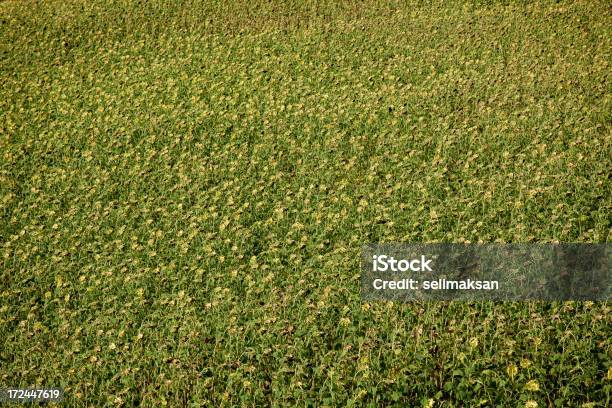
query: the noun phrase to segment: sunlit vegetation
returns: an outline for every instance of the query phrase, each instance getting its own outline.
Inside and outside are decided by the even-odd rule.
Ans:
[[[610,238],[611,191],[610,76],[612,17],[608,1],[257,1],[49,1],[0,1],[0,386],[62,386],[69,406],[473,406],[609,407],[612,384],[610,309],[608,303],[361,303],[359,290],[360,245],[375,242],[607,242]]]

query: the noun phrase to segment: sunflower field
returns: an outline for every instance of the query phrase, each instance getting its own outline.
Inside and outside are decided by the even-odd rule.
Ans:
[[[612,326],[609,302],[362,302],[360,295],[360,251],[363,244],[391,242],[610,242],[612,215],[612,7],[604,0],[548,1],[220,0],[0,0],[0,388],[62,387],[65,398],[55,405],[81,407],[237,406],[376,407],[604,407],[612,405]]]

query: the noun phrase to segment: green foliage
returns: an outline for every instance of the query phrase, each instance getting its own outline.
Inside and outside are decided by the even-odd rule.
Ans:
[[[605,1],[459,2],[300,1],[0,1],[0,386],[63,386],[69,406],[260,406],[581,406],[609,406],[612,375],[609,307],[607,303],[467,303],[361,304],[359,296],[359,249],[364,242],[412,242],[607,242],[610,238],[610,68],[610,5]]]

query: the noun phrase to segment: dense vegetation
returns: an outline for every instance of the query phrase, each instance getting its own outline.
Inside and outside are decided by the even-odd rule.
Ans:
[[[608,1],[303,1],[0,1],[0,386],[62,386],[69,406],[260,406],[366,406],[609,406],[612,382],[609,303],[503,303],[497,302],[361,303],[359,291],[359,256],[361,244],[373,242],[609,242],[611,235],[610,138],[612,14]]]

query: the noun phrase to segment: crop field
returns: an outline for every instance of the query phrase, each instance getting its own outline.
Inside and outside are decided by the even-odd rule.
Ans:
[[[13,1],[0,1],[0,387],[63,387],[62,407],[173,406],[566,407],[604,407],[612,405],[612,328],[609,302],[363,302],[360,297],[360,253],[362,244],[393,242],[609,242],[611,238],[612,9],[609,1],[308,1],[86,0]]]

